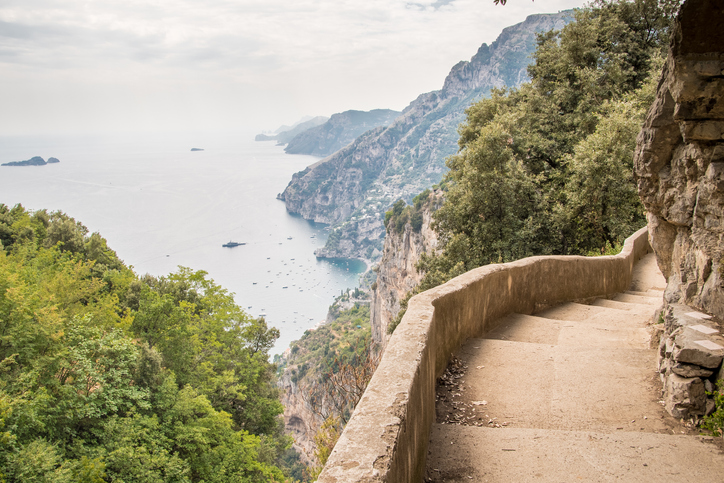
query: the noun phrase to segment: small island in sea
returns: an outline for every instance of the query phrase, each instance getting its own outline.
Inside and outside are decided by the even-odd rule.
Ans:
[[[202,148],[191,148],[190,152],[191,151],[193,152],[198,151],[204,151],[204,149]]]
[[[11,162],[1,164],[0,166],[43,166],[47,164],[59,163],[60,161],[54,157],[50,157],[46,162],[41,156],[35,156],[28,160]]]

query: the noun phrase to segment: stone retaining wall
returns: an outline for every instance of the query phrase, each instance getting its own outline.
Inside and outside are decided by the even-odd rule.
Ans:
[[[716,381],[724,379],[722,364],[724,358],[724,339],[721,335],[722,327],[710,315],[702,313],[689,306],[678,304],[668,304],[662,313],[663,331],[659,346],[659,370],[662,383],[665,408],[672,416],[685,419],[696,419],[710,414],[716,410],[714,398],[705,394],[714,392]]]
[[[452,353],[468,338],[480,336],[491,329],[496,320],[510,313],[530,314],[543,307],[568,301],[608,295],[627,290],[631,282],[633,264],[650,250],[646,227],[627,239],[620,255],[600,257],[558,256],[532,257],[510,263],[489,265],[468,272],[439,287],[422,293],[411,299],[406,314],[390,340],[382,360],[367,389],[339,440],[318,480],[322,483],[361,482],[422,482],[430,431],[435,415],[435,381],[444,370]]]

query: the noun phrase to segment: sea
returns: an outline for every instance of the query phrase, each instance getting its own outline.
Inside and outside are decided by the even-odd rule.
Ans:
[[[60,163],[37,167],[0,167],[0,203],[12,206],[19,203],[29,210],[61,210],[84,224],[92,232],[99,232],[122,260],[139,274],[166,275],[182,266],[205,271],[215,282],[234,294],[236,303],[252,317],[264,317],[270,326],[278,327],[281,335],[271,352],[279,355],[307,330],[324,321],[329,307],[342,292],[356,288],[366,267],[362,261],[316,259],[313,250],[324,245],[329,232],[327,226],[310,222],[287,212],[284,203],[277,199],[295,173],[321,159],[311,156],[286,154],[274,141],[255,142],[253,133],[232,133],[184,133],[69,136],[0,136],[0,163],[30,159],[34,156],[59,158]],[[241,244],[232,248],[221,246],[231,241]]]

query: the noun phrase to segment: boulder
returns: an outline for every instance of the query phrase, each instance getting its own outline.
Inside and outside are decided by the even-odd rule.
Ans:
[[[671,372],[672,372],[682,377],[687,378],[699,377],[706,378],[711,376],[714,372],[713,370],[709,370],[701,367],[697,365],[681,363],[676,363],[670,366]]]
[[[717,369],[724,358],[724,338],[717,336],[708,336],[690,328],[683,328],[677,333],[672,335],[673,340],[672,359],[678,363],[692,364],[712,369]]]
[[[668,378],[666,383],[664,400],[665,408],[672,416],[679,418],[688,418],[692,416],[702,415],[706,412],[707,406],[707,400],[703,383],[701,379],[697,377],[693,378],[685,378],[672,373]]]

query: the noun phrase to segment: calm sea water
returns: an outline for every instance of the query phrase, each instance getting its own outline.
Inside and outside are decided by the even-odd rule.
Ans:
[[[280,353],[306,330],[325,318],[328,307],[341,291],[358,286],[359,275],[365,268],[362,262],[317,260],[312,251],[324,244],[328,233],[325,228],[288,214],[282,201],[276,199],[293,174],[320,159],[312,156],[287,155],[272,142],[255,142],[250,134],[178,134],[161,136],[69,137],[0,137],[0,163],[28,159],[33,156],[56,157],[62,162],[41,167],[0,167],[0,202],[11,206],[19,202],[29,209],[62,210],[106,238],[119,257],[141,274],[165,275],[181,266],[207,271],[212,279],[235,294],[235,301],[254,317],[263,315],[270,324],[280,329],[281,336],[272,352]],[[222,248],[228,240],[246,244],[234,248]],[[202,147],[205,151],[191,152],[191,147]]]

